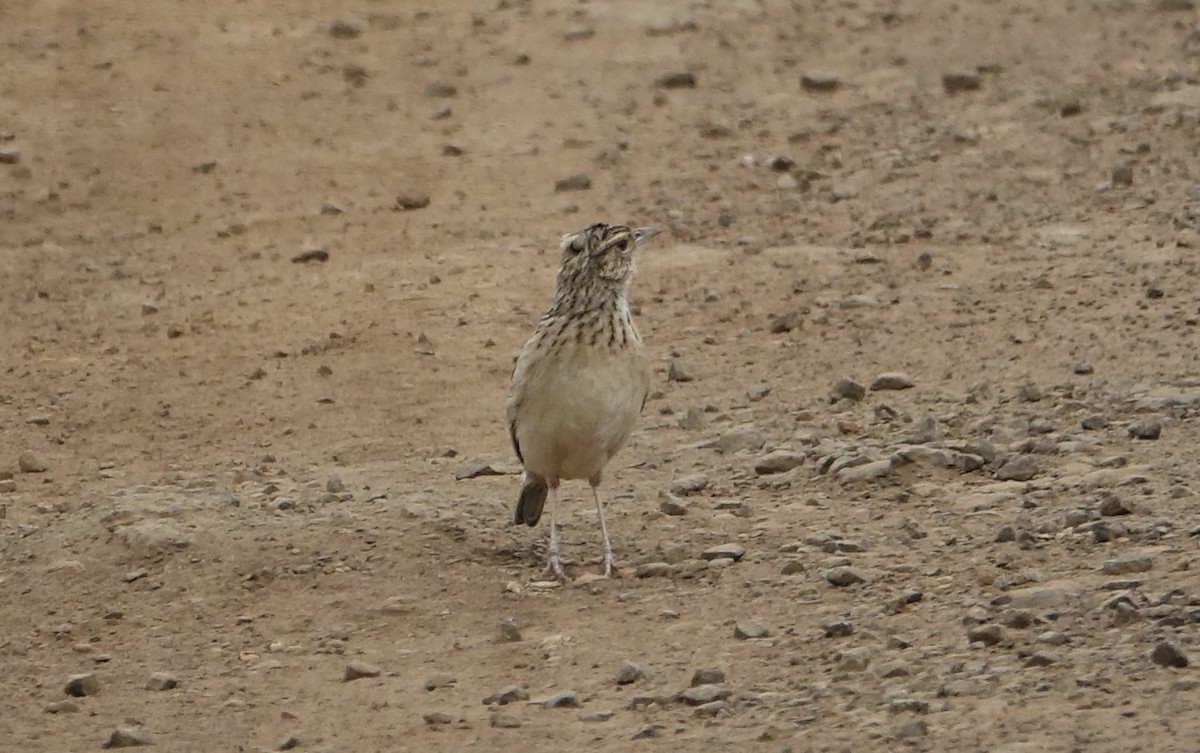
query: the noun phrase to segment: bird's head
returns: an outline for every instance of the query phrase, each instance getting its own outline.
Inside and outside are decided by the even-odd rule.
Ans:
[[[560,293],[566,286],[581,290],[594,289],[598,291],[616,289],[624,292],[635,271],[634,250],[659,232],[658,228],[648,227],[632,228],[624,225],[596,223],[581,230],[564,235],[561,242],[562,257],[558,278]]]

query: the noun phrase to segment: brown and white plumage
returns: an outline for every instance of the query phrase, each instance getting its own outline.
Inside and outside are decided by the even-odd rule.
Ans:
[[[628,439],[649,390],[649,367],[640,336],[632,320],[626,295],[635,270],[632,254],[639,245],[657,233],[657,229],[597,223],[562,238],[562,256],[554,300],[517,359],[507,404],[508,429],[525,475],[513,522],[536,526],[548,499],[551,506],[550,559],[547,569],[561,579],[566,577],[561,565],[554,509],[561,480],[587,479],[592,488],[603,538],[605,575],[612,575],[615,564],[598,487],[604,467]]]

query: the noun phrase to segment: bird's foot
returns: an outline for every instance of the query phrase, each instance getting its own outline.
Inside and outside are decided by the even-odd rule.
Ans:
[[[542,578],[548,578],[552,577],[562,582],[569,582],[570,580],[563,567],[558,553],[555,552],[550,555],[548,563],[541,575]]]
[[[610,547],[605,547],[602,559],[604,577],[609,578],[614,577],[617,569],[615,557]]]

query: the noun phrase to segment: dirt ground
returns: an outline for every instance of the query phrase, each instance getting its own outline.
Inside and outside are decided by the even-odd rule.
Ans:
[[[1068,2],[497,0],[149,3],[138,0],[19,0],[0,4],[0,733],[10,751],[82,751],[143,741],[168,751],[880,751],[1194,751],[1200,736],[1200,459],[1200,237],[1200,17],[1190,0]],[[513,358],[551,297],[560,235],[598,220],[660,225],[665,233],[643,252],[631,300],[655,367],[654,391],[635,434],[605,479],[620,577],[598,580],[599,534],[585,483],[565,486],[563,517],[571,586],[540,583],[545,531],[508,526],[519,480],[502,413]]]

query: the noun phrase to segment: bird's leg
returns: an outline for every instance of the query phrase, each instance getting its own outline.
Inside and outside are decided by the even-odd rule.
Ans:
[[[556,512],[558,493],[558,484],[556,480],[550,482],[548,492],[550,511],[550,530],[548,552],[548,563],[542,577],[553,576],[561,581],[568,581],[569,579],[562,566],[560,554],[560,536],[556,520]]]
[[[593,494],[602,535],[603,560],[604,572],[605,577],[612,577],[616,569],[616,565],[611,542],[607,529],[604,507],[598,492],[598,484],[599,480],[597,476],[591,484]]]

